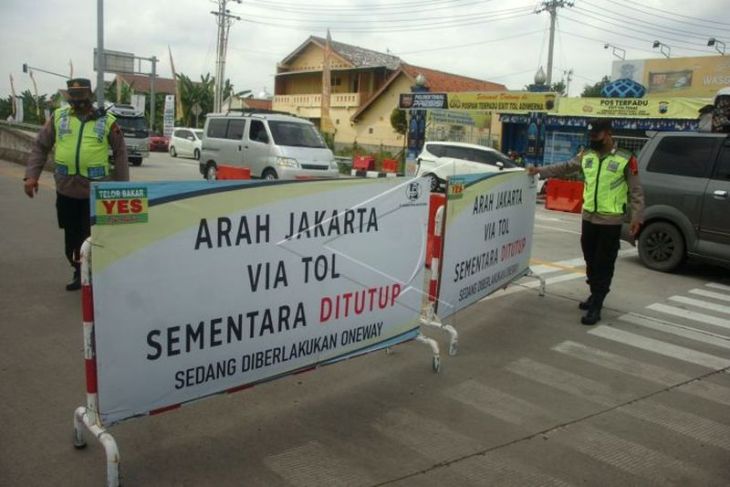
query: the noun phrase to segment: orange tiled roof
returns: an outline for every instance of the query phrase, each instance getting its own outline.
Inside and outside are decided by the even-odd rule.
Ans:
[[[435,92],[456,92],[479,91],[506,91],[507,89],[505,85],[449,73],[432,69],[402,63],[401,67],[406,74],[414,80],[418,74],[422,74],[426,79],[427,85],[430,91]]]
[[[244,99],[243,102],[247,108],[258,110],[272,110],[272,100],[260,99]]]

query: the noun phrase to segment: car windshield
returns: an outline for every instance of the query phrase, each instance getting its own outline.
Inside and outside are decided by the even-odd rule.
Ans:
[[[199,140],[203,138],[203,131],[201,130],[195,130],[193,131],[195,135]]]
[[[327,148],[323,139],[313,125],[298,122],[276,121],[269,121],[269,125],[275,144],[282,146],[309,147],[314,148]]]
[[[125,131],[146,131],[147,127],[145,118],[141,117],[130,117],[116,116],[116,123]]]

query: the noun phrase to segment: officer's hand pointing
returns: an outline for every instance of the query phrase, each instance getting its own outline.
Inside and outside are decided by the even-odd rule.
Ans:
[[[33,198],[35,194],[37,194],[39,186],[38,184],[38,180],[33,178],[27,178],[24,182],[24,189],[25,193],[28,197]]]

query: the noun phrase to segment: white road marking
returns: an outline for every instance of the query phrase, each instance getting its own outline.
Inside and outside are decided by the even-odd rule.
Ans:
[[[730,406],[730,388],[709,382],[706,380],[699,380],[689,383],[678,388],[676,390],[694,395],[711,401]]]
[[[509,364],[504,369],[530,380],[535,381],[564,392],[604,405],[615,405],[633,398],[627,394],[615,390],[603,383],[539,362],[526,358],[522,358]]]
[[[730,336],[722,335],[703,330],[697,329],[683,325],[670,322],[663,320],[634,313],[630,313],[619,317],[619,320],[658,331],[674,335],[726,349],[730,349]]]
[[[723,301],[730,301],[730,295],[709,291],[702,289],[691,289],[689,293],[702,296],[711,298]]]
[[[730,451],[730,427],[706,418],[672,408],[648,400],[635,403],[620,409],[623,411],[642,420],[654,423],[675,432],[694,439],[704,444],[709,444]]]
[[[723,305],[709,302],[708,301],[700,300],[683,296],[671,296],[668,300],[672,301],[697,307],[712,311],[728,314],[730,314],[730,306]]]
[[[610,465],[630,474],[642,477],[657,485],[675,484],[679,479],[692,479],[703,485],[712,485],[704,472],[696,467],[649,448],[627,440],[585,424],[580,424],[565,429],[556,439],[568,447],[576,450],[596,460]]]
[[[493,485],[506,486],[545,486],[566,487],[571,484],[538,471],[534,466],[510,458],[509,453],[496,451],[467,459],[450,467],[457,474],[478,486]],[[455,480],[452,485],[459,485]]]
[[[726,291],[730,292],[730,286],[722,284],[716,283],[707,283],[706,286],[712,288]]]
[[[676,345],[628,332],[604,325],[602,325],[589,331],[589,334],[655,353],[686,362],[717,370],[723,369],[730,366],[730,360]]]
[[[676,385],[690,380],[691,376],[669,370],[663,367],[645,363],[571,341],[564,341],[551,349],[598,366],[664,385]]]
[[[447,461],[471,454],[484,448],[479,442],[455,431],[443,424],[430,418],[419,415],[412,411],[404,409],[395,409],[388,412],[372,425],[376,430],[387,437],[416,451],[425,457],[435,461]]]
[[[556,420],[541,408],[529,402],[485,385],[473,380],[468,380],[444,392],[446,396],[468,405],[486,414],[512,424],[524,426],[530,428],[539,428],[543,429]]]
[[[680,308],[659,303],[655,303],[646,307],[649,309],[667,314],[676,316],[694,321],[713,325],[724,328],[730,329],[730,320],[725,319],[705,314],[687,310]]]
[[[374,480],[369,473],[348,462],[344,459],[337,456],[336,452],[326,448],[317,441],[312,441],[305,444],[285,451],[279,454],[266,457],[264,461],[267,467],[293,485],[318,487],[327,485],[336,486],[346,485],[351,486],[372,485]]]

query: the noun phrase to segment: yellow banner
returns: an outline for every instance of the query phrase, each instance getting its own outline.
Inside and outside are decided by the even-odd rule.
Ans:
[[[694,57],[646,60],[644,66],[644,83],[650,96],[690,96],[713,97],[719,89],[730,86],[730,59],[724,56],[704,56],[702,57]]]
[[[448,92],[448,101],[449,109],[471,111],[469,110],[505,112],[552,111],[555,107],[557,95],[553,93],[507,92]]]
[[[699,115],[699,109],[710,103],[712,99],[702,98],[646,98],[636,99],[600,98],[561,98],[558,105],[557,114],[567,116],[597,117],[637,118],[697,119]]]

